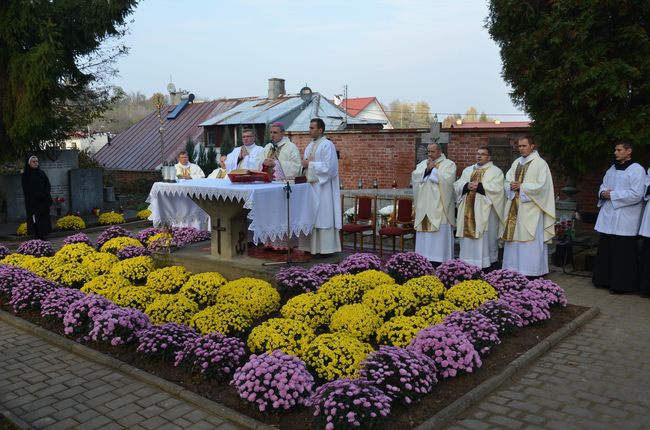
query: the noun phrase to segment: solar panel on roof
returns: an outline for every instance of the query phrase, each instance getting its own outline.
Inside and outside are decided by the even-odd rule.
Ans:
[[[185,107],[189,104],[190,100],[188,99],[183,99],[176,107],[166,118],[166,119],[171,120],[175,119]]]

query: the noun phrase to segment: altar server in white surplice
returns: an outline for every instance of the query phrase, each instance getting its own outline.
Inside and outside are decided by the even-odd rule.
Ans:
[[[418,164],[412,174],[412,181],[415,209],[415,219],[416,239],[415,252],[436,263],[441,263],[453,258],[453,251],[454,241],[452,229],[455,223],[454,209],[455,205],[454,182],[456,178],[456,164],[445,157],[439,144],[433,143],[427,146],[428,158]]]
[[[199,166],[193,163],[190,163],[189,158],[187,151],[182,151],[178,154],[177,159],[178,163],[175,164],[176,174],[177,178],[182,179],[193,179],[204,178],[205,174]]]
[[[505,205],[504,184],[504,173],[491,162],[491,152],[488,146],[481,146],[477,152],[477,163],[464,169],[460,178],[454,185],[458,204],[456,234],[460,241],[460,252],[459,259],[482,268],[490,267],[498,258],[498,234],[501,226],[504,222],[503,210]]]
[[[640,261],[645,262],[650,262],[650,203],[648,203],[650,200],[650,167],[647,172],[645,184],[646,188],[644,199],[646,201],[644,213],[639,231],[639,235],[643,237],[643,247]],[[650,297],[650,264],[642,264],[640,273],[641,277],[640,282],[640,292],[643,297]]]
[[[226,157],[225,166],[227,172],[238,169],[244,169],[257,171],[259,167],[258,159],[263,149],[259,146],[255,144],[255,135],[253,129],[244,129],[242,133],[242,146],[233,149],[233,151]]]
[[[638,243],[637,236],[641,222],[644,196],[646,191],[646,173],[641,165],[632,161],[632,144],[628,141],[620,141],[615,144],[614,154],[615,162],[607,171],[598,192],[598,205],[600,209],[594,230],[599,232],[599,243],[592,281],[595,286],[609,289],[614,294],[638,291]]]
[[[527,276],[537,277],[549,273],[547,244],[554,238],[555,212],[555,205],[553,181],[549,167],[536,150],[536,146],[531,135],[518,139],[517,145],[521,156],[515,160],[505,177],[505,183],[506,201],[504,211],[505,224],[502,228],[501,238],[505,241],[504,247],[503,268],[517,271]]]
[[[325,125],[322,119],[316,118],[311,120],[309,129],[312,140],[305,150],[302,164],[306,178],[316,195],[316,203],[318,207],[315,224],[311,234],[307,236],[301,235],[299,239],[299,246],[301,250],[308,251],[312,254],[329,254],[342,251],[339,234],[342,224],[341,204],[337,154],[333,143],[323,136],[325,129]]]
[[[265,146],[258,156],[259,170],[261,170],[265,167],[273,172],[273,179],[280,180],[287,178],[293,178],[300,176],[302,168],[300,153],[297,147],[285,134],[284,124],[280,122],[276,122],[271,125],[270,130],[271,142]]]

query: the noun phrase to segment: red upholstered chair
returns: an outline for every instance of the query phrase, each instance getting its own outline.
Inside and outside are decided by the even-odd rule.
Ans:
[[[343,224],[341,231],[341,241],[342,243],[344,234],[354,234],[354,249],[356,252],[357,246],[357,235],[360,235],[360,247],[363,252],[363,241],[364,237],[363,232],[368,231],[372,231],[373,247],[373,252],[376,248],[376,198],[367,196],[357,196],[354,200],[354,211],[352,223]]]
[[[415,245],[415,230],[413,227],[414,222],[413,207],[413,202],[412,198],[404,197],[397,197],[394,202],[393,212],[389,226],[379,229],[379,252],[380,258],[383,254],[383,237],[391,237],[393,242],[393,252],[395,251],[396,243],[396,237],[400,237],[400,251],[404,252],[404,236],[408,234],[413,234],[413,242]]]

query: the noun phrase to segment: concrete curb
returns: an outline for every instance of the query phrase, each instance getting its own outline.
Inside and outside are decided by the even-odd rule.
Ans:
[[[52,239],[56,239],[78,233],[94,233],[110,227],[110,225],[94,225],[94,226],[79,230],[72,230],[62,231],[54,230],[48,234],[48,241]],[[135,227],[139,227],[152,226],[152,222],[148,220],[132,219],[117,225],[128,229]],[[0,235],[0,239],[7,242],[22,242],[31,239],[31,236],[18,236],[14,234],[4,235],[5,236]]]
[[[200,396],[174,383],[158,377],[121,361],[51,332],[10,313],[0,310],[0,320],[42,339],[60,348],[117,371],[144,383],[152,385],[213,415],[249,429],[262,430],[277,429],[249,417],[223,405]],[[13,415],[9,419],[13,422],[17,421]],[[21,429],[30,427],[23,427],[16,423]]]
[[[2,416],[8,420],[17,428],[21,430],[31,430],[34,428],[25,422],[8,410],[0,408],[0,416]]]
[[[601,310],[597,307],[592,307],[575,319],[540,342],[535,346],[513,361],[499,374],[485,381],[440,411],[435,415],[415,428],[415,430],[433,430],[440,429],[460,415],[500,386],[519,371],[529,365],[567,337],[598,315]]]

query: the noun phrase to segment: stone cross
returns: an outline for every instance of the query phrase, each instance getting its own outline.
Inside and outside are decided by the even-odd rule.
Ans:
[[[221,227],[221,218],[217,218],[216,226],[213,226],[212,229],[217,232],[217,239],[218,253],[221,254],[221,233],[227,230],[223,227]]]

